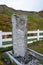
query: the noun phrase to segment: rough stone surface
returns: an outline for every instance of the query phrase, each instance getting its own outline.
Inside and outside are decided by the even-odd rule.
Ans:
[[[14,55],[17,56],[23,56],[24,57],[26,52],[27,44],[27,18],[23,16],[21,16],[13,15],[12,18],[12,24],[13,30],[12,28],[13,36],[13,45]]]
[[[41,64],[40,64],[38,60],[36,59],[32,59],[32,61],[31,61],[27,64],[25,65],[43,65]]]

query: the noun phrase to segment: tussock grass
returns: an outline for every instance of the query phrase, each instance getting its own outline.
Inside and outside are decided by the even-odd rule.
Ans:
[[[43,54],[43,40],[41,41],[34,42],[32,43],[27,45],[30,49],[35,50],[35,51],[40,53]]]

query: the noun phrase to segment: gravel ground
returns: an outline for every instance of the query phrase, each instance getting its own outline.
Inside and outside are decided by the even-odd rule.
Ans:
[[[41,64],[40,64],[38,60],[36,59],[32,59],[32,61],[31,61],[26,65],[43,65]]]

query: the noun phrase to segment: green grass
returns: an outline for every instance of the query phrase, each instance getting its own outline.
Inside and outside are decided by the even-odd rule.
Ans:
[[[2,48],[0,48],[0,53],[6,52],[12,50],[13,48],[11,45],[10,47]]]
[[[10,62],[10,65],[17,65],[14,61],[13,64],[10,60],[9,56],[5,53],[0,53],[0,65],[6,65],[6,63],[2,60],[5,59]]]
[[[43,40],[41,41],[34,42],[32,43],[27,45],[30,49],[35,50],[35,51],[40,53],[43,54]]]
[[[40,64],[43,64],[43,61],[41,60],[39,60]]]
[[[3,45],[12,44],[12,41],[7,41],[9,42],[3,42]]]
[[[37,30],[38,29],[43,30],[43,17],[42,17],[37,13],[35,13],[28,16],[28,30]]]
[[[1,53],[12,50],[13,48],[14,47],[10,46],[5,48],[0,48],[0,53]],[[7,41],[9,42],[3,42],[3,45],[12,44],[12,41]]]
[[[0,65],[6,65],[3,61],[2,59],[5,58],[8,60],[9,60],[8,56],[4,53],[0,53]]]

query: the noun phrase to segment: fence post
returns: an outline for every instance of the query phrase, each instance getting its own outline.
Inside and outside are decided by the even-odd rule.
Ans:
[[[39,39],[39,35],[40,33],[38,28],[37,33],[37,39],[39,42],[40,37]]]
[[[2,31],[0,31],[0,47],[2,47]]]

